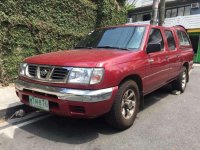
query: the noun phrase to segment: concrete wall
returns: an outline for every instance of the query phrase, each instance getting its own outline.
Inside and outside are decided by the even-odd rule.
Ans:
[[[135,1],[135,5],[136,9],[137,7],[141,7],[148,6],[153,4],[153,0],[137,0]],[[166,2],[173,1],[177,1],[175,0],[166,0]],[[129,0],[129,3],[133,2],[135,0]]]

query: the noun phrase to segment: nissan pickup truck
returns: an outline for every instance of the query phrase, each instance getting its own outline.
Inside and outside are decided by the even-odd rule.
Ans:
[[[20,65],[19,72],[19,76],[15,84],[16,92],[22,103],[37,108],[59,115],[77,118],[93,118],[101,116],[105,116],[108,123],[113,127],[123,130],[129,128],[133,123],[139,110],[144,106],[143,98],[144,96],[169,83],[172,85],[173,90],[177,90],[183,93],[189,80],[189,72],[193,65],[193,50],[187,34],[184,28],[180,26],[169,27],[165,27],[149,25],[141,25],[128,24],[116,26],[106,27],[97,29],[89,34],[79,42],[77,46],[72,50],[67,50],[48,53],[30,57],[25,59]]]

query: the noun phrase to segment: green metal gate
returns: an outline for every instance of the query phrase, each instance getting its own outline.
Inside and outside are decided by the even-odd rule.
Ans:
[[[199,36],[198,49],[195,57],[194,57],[194,62],[199,62],[200,63],[200,37]],[[200,35],[199,35],[200,36]]]
[[[190,33],[189,35],[191,42],[193,46],[194,52],[194,62],[199,63],[200,63],[200,33]]]

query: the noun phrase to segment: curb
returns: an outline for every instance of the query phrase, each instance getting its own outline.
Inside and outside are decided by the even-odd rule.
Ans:
[[[195,67],[200,67],[200,64],[196,63],[192,65]]]
[[[23,109],[27,114],[27,112],[31,112],[35,110],[36,109],[28,106],[29,105],[22,104],[17,105],[12,107],[10,107],[3,109],[0,110],[0,119],[2,119],[6,120],[10,118],[15,112],[21,109]]]

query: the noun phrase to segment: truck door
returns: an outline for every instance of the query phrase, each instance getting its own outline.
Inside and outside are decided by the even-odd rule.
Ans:
[[[146,67],[146,75],[144,78],[144,82],[146,89],[145,93],[149,93],[154,90],[160,87],[165,84],[169,77],[169,73],[168,75],[169,70],[169,66],[167,53],[165,50],[164,42],[162,34],[159,28],[152,28],[150,32],[149,38],[148,41],[147,46],[150,44],[160,44],[161,46],[161,51],[154,52],[146,54],[147,56],[147,62],[148,60]]]
[[[177,49],[177,45],[176,45],[174,33],[173,34],[172,30],[168,29],[164,31],[166,37],[167,43],[166,49],[168,54],[168,60],[170,69],[168,73],[169,75],[169,79],[171,79],[175,77],[179,74],[181,62],[180,60],[180,56],[179,52],[180,53]]]

